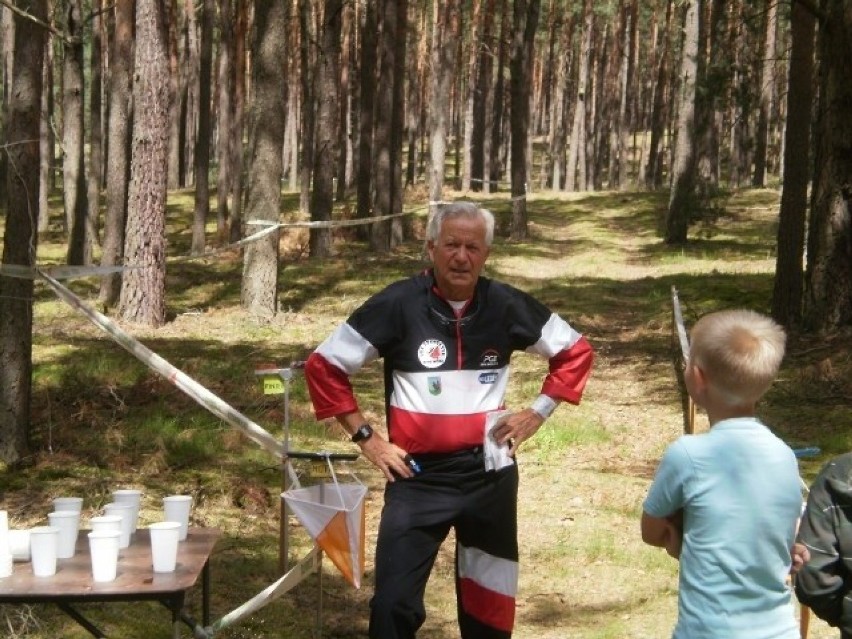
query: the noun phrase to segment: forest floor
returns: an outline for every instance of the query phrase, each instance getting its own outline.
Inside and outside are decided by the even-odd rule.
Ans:
[[[644,193],[538,195],[529,201],[531,239],[517,243],[498,236],[485,273],[528,290],[560,313],[589,338],[598,357],[581,406],[563,406],[520,454],[520,579],[515,636],[521,639],[663,639],[671,635],[677,608],[677,563],[660,550],[643,545],[639,535],[641,504],[663,450],[684,430],[683,398],[678,385],[672,333],[672,287],[677,290],[687,328],[707,311],[741,306],[767,312],[772,289],[778,194],[770,189],[732,194],[723,204],[722,213],[692,229],[685,247],[665,247],[657,232],[664,196]],[[36,452],[23,469],[0,471],[3,504],[17,527],[36,525],[45,517],[50,497],[66,491],[86,494],[92,514],[118,483],[146,490],[142,522],[158,518],[155,496],[180,490],[195,495],[193,523],[224,530],[211,561],[214,620],[266,587],[276,577],[279,472],[270,459],[110,343],[109,339],[44,290],[37,293],[35,362]],[[172,317],[168,325],[157,331],[126,326],[136,337],[263,425],[282,423],[281,400],[257,393],[252,372],[259,362],[300,360],[367,295],[393,279],[415,272],[422,264],[419,240],[387,257],[370,257],[348,232],[340,234],[335,257],[318,266],[301,257],[306,236],[295,234],[282,239],[281,313],[271,320],[247,317],[239,308],[239,257],[170,267],[167,291]],[[759,413],[791,447],[819,446],[823,454],[800,462],[807,483],[829,456],[852,449],[850,331],[827,335],[791,334],[783,370]],[[353,468],[367,488],[364,586],[357,591],[325,561],[320,631],[323,637],[366,637],[376,527],[382,501],[382,479],[360,459]],[[284,637],[299,639],[315,636],[318,589],[314,576],[282,598],[216,635],[225,638]],[[450,538],[441,551],[426,593],[427,619],[418,637],[433,639],[456,638],[453,545]],[[84,638],[89,634],[47,605],[26,608],[0,607],[0,620],[11,636]],[[154,619],[167,616],[154,605],[143,615],[138,603],[91,607],[87,613],[117,637],[144,639],[168,634]],[[290,404],[292,437],[299,445],[350,451],[337,430],[313,423],[302,384],[296,378]],[[516,357],[508,405],[524,405],[537,394],[543,370],[538,359]],[[378,365],[354,381],[369,418],[382,423]],[[484,199],[504,228],[510,211],[507,196]],[[835,638],[838,633],[812,618],[809,639]],[[187,216],[169,239],[172,251],[186,247]],[[298,523],[292,519],[296,557],[309,547]],[[92,302],[97,287],[80,283],[75,292]],[[188,602],[197,618],[200,595],[197,587]],[[706,418],[699,411],[694,429],[706,430]]]

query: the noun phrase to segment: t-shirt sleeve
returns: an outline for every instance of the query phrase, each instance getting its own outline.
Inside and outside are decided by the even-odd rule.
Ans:
[[[662,518],[667,517],[684,507],[686,498],[686,484],[693,471],[690,458],[682,441],[678,440],[669,446],[661,461],[643,505],[643,511],[650,516]]]

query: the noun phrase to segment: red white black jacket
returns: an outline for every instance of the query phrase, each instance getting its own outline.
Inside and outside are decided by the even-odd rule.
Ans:
[[[305,373],[317,420],[350,413],[359,409],[348,378],[364,365],[380,357],[384,360],[385,400],[389,439],[410,453],[451,452],[483,444],[485,413],[503,408],[512,353],[521,350],[548,358],[549,369],[540,392],[554,399],[578,404],[592,366],[593,352],[588,342],[570,325],[531,296],[508,285],[480,276],[474,296],[458,314],[438,292],[431,270],[392,284],[369,299],[327,338],[307,360]]]

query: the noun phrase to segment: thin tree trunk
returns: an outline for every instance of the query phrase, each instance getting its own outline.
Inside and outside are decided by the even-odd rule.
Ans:
[[[467,89],[465,99],[463,131],[464,139],[463,144],[464,160],[462,164],[462,170],[461,191],[466,192],[471,190],[471,182],[473,154],[474,105],[477,95],[482,89],[478,82],[479,76],[479,71],[482,23],[483,19],[482,0],[473,0],[468,57]]]
[[[755,135],[756,145],[752,186],[761,187],[766,185],[767,158],[769,143],[769,124],[775,98],[774,92],[775,82],[774,77],[776,52],[777,0],[767,0],[767,5],[765,11],[765,30],[759,91],[759,116]]]
[[[663,154],[661,148],[667,117],[669,68],[671,21],[673,6],[673,0],[663,0],[666,6],[664,27],[659,39],[662,49],[660,56],[654,92],[653,105],[651,117],[651,132],[645,176],[646,189],[658,189],[662,184],[662,162]]]
[[[203,0],[199,7],[201,28],[199,50],[198,128],[194,155],[195,193],[191,253],[200,255],[205,249],[205,229],[210,210],[209,174],[211,143],[212,51],[213,25],[215,8],[210,0]]]
[[[181,146],[180,125],[185,96],[183,91],[185,67],[179,62],[178,39],[179,34],[185,26],[178,11],[177,0],[167,0],[165,6],[167,13],[168,39],[168,56],[170,72],[170,94],[169,133],[168,175],[168,189],[175,189],[182,185],[181,178]]]
[[[39,232],[47,231],[49,224],[49,209],[48,204],[53,184],[52,173],[54,167],[53,158],[53,150],[55,146],[54,128],[50,125],[53,117],[53,93],[52,36],[48,33],[46,49],[43,62],[41,110],[44,115],[40,120],[39,210],[38,225]],[[5,191],[5,186],[0,190]]]
[[[495,86],[493,96],[493,108],[489,110],[494,114],[490,134],[489,170],[487,174],[490,183],[488,192],[497,190],[498,182],[502,179],[504,166],[501,160],[501,150],[503,146],[504,115],[505,107],[504,71],[506,66],[507,44],[509,29],[509,22],[507,4],[507,0],[501,0],[500,10],[501,22],[497,49],[498,49]]]
[[[233,243],[239,241],[242,236],[243,178],[243,157],[244,145],[243,141],[247,66],[246,55],[246,35],[248,27],[248,7],[245,0],[237,0],[236,7],[236,19],[234,67],[234,85],[233,116],[231,121],[230,164],[232,202],[231,211],[231,219],[229,227],[229,240]]]
[[[315,147],[315,97],[313,91],[314,80],[313,76],[314,58],[312,51],[315,36],[313,28],[312,3],[308,0],[299,0],[300,40],[302,99],[301,119],[302,123],[302,141],[300,175],[300,211],[308,211],[311,189],[312,171],[314,167],[313,155]]]
[[[85,169],[84,118],[84,50],[81,0],[71,0],[67,10],[67,30],[73,41],[64,43],[63,84],[63,145],[65,153],[63,164],[64,204],[69,235],[67,263],[71,265],[91,264],[92,254],[92,238],[87,233],[89,215]]]
[[[361,36],[361,54],[359,74],[360,83],[359,104],[359,114],[357,201],[356,216],[361,219],[371,217],[373,176],[373,143],[374,109],[376,86],[376,70],[378,27],[377,7],[375,2],[367,2],[362,15]],[[369,235],[369,229],[359,225],[358,232],[359,239],[366,240]]]
[[[435,203],[442,201],[445,167],[450,97],[450,90],[454,73],[454,67],[458,29],[458,15],[460,8],[457,0],[434,0],[434,20],[431,63],[432,69],[429,108],[430,150],[429,186],[430,216],[435,212]]]
[[[535,35],[538,23],[540,5],[539,0],[514,0],[514,32],[512,48],[511,69],[512,179],[512,207],[511,238],[517,240],[523,240],[528,236],[526,199],[527,193],[527,162],[529,127],[531,70]]]
[[[334,189],[333,181],[337,157],[339,98],[338,89],[342,18],[342,0],[325,0],[320,38],[321,42],[317,55],[318,64],[315,70],[315,88],[314,93],[317,107],[315,139],[313,175],[310,205],[311,220],[315,222],[328,222],[332,216]],[[328,257],[331,253],[332,236],[329,228],[310,229],[310,255],[314,258]]]
[[[772,303],[772,317],[788,329],[798,325],[802,317],[803,275],[802,261],[804,248],[807,199],[810,171],[810,138],[814,59],[815,17],[799,3],[794,3],[791,12],[792,39],[790,57],[787,102],[788,114],[786,124],[784,161],[785,171],[781,198],[777,236],[778,245]]]
[[[119,265],[123,262],[128,199],[128,185],[130,181],[131,147],[131,136],[133,112],[132,73],[133,64],[135,0],[117,0],[115,6],[115,23],[110,60],[109,101],[109,115],[106,182],[106,203],[101,264],[105,266]],[[112,307],[119,298],[122,277],[118,273],[102,277],[101,281],[99,301],[107,307]]]
[[[586,127],[586,99],[589,94],[588,90],[590,61],[591,57],[591,42],[594,19],[590,0],[583,0],[583,29],[579,57],[577,90],[573,121],[569,143],[565,190],[571,192],[585,188],[586,177],[585,162]]]
[[[232,179],[230,174],[231,164],[231,152],[230,147],[232,139],[230,134],[233,111],[232,103],[234,88],[234,24],[235,20],[233,0],[221,0],[219,14],[219,29],[220,39],[218,48],[217,84],[218,90],[217,105],[217,233],[221,241],[226,238],[229,213],[228,201]]]
[[[100,197],[103,179],[102,173],[103,161],[102,152],[103,146],[102,107],[102,62],[103,58],[102,43],[103,32],[101,6],[103,0],[92,0],[92,11],[93,9],[90,69],[89,145],[88,192],[87,200],[89,208],[87,219],[87,235],[93,244],[99,244]]]

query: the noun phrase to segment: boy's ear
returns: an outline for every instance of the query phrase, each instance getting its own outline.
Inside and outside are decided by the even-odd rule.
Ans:
[[[708,383],[707,378],[702,368],[696,364],[692,365],[693,382],[695,386],[696,390],[703,394],[706,390]]]

